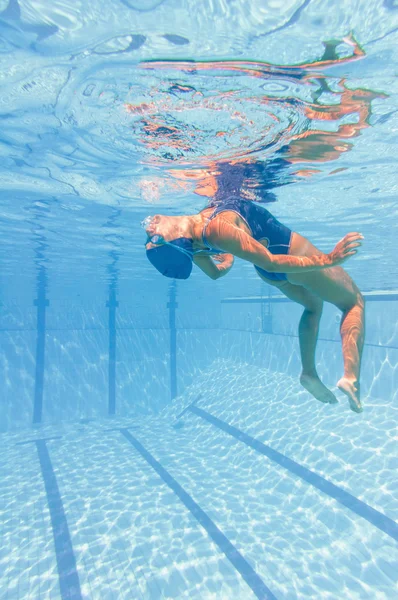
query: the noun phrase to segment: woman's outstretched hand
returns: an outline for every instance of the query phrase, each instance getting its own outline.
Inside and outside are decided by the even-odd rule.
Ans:
[[[213,255],[212,257],[214,262],[217,263],[216,266],[220,273],[223,272],[228,272],[231,268],[233,265],[234,260],[234,256],[231,254],[224,253],[226,254],[221,254]]]
[[[213,260],[218,263],[223,264],[232,264],[234,259],[233,255],[225,253],[226,254],[218,254],[212,255]]]
[[[337,243],[333,251],[327,255],[330,261],[330,266],[334,266],[339,265],[343,263],[351,256],[355,255],[357,252],[357,248],[362,245],[361,240],[365,239],[363,238],[362,234],[355,232],[349,233]]]

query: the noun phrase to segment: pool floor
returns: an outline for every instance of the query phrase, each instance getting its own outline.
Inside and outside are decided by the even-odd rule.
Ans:
[[[374,400],[368,398],[364,417],[352,414],[343,401],[338,407],[320,406],[289,377],[256,369],[256,380],[248,367],[230,384],[234,366],[225,362],[217,365],[158,417],[87,420],[1,434],[1,491],[0,599],[182,599],[319,598],[398,599],[398,524],[394,521],[398,500],[396,490],[396,430],[392,413],[385,415]]]

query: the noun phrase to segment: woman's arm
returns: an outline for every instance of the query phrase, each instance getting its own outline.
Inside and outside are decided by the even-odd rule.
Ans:
[[[234,259],[233,255],[229,254],[215,255],[213,260],[209,255],[199,255],[201,254],[193,256],[193,262],[207,275],[214,280],[226,275],[232,267]],[[215,264],[214,260],[216,261],[220,264]]]
[[[361,246],[362,235],[355,232],[347,234],[336,246],[332,252],[328,254],[313,255],[308,257],[288,255],[272,255],[261,243],[229,221],[223,219],[221,215],[211,221],[207,229],[206,236],[212,245],[247,261],[269,272],[284,273],[299,272],[323,269],[341,264],[357,252],[356,248]]]

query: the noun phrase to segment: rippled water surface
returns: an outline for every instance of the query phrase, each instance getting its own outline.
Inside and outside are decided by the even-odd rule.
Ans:
[[[363,253],[351,267],[368,289],[392,288],[396,283],[396,244],[390,222],[396,215],[396,49],[398,10],[393,1],[353,2],[292,1],[267,3],[213,2],[197,3],[193,0],[88,2],[23,2],[2,0],[0,4],[0,109],[1,113],[0,164],[2,257],[6,281],[15,290],[27,278],[31,280],[44,263],[55,288],[84,284],[88,277],[107,281],[107,253],[114,251],[122,259],[121,281],[138,276],[151,279],[142,255],[142,233],[136,226],[140,217],[158,210],[188,213],[203,207],[210,199],[235,192],[262,202],[276,201],[273,212],[326,249],[348,230],[360,227],[367,239]]]

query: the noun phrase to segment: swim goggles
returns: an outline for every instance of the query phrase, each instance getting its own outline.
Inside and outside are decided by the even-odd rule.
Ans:
[[[146,242],[145,245],[150,242],[154,244],[160,244],[167,243],[162,236],[156,234],[150,237],[149,234]],[[153,217],[151,216],[147,216],[146,218],[142,220],[140,224],[142,228],[146,230],[150,225],[152,223]]]
[[[187,256],[192,259],[192,256],[201,250],[194,250],[192,246],[192,240],[187,238],[177,238],[173,240],[167,241],[162,236],[158,234],[154,234],[153,236],[148,236],[146,241],[145,246],[150,242],[156,245],[164,244],[175,248]],[[145,229],[147,229],[151,223],[153,218],[152,216],[148,216],[141,222],[141,226]]]

